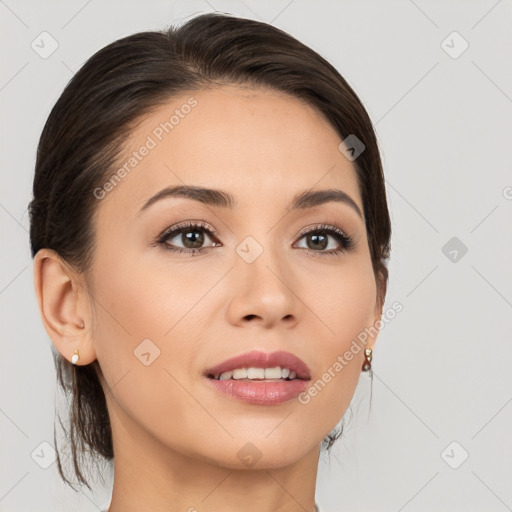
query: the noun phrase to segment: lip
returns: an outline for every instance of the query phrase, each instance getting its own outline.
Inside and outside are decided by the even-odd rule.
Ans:
[[[309,385],[309,380],[296,379],[288,381],[259,381],[225,380],[222,381],[209,378],[204,378],[207,385],[233,399],[256,405],[274,406],[296,398],[301,393],[305,391]]]
[[[288,368],[292,371],[296,371],[297,379],[304,380],[311,380],[311,373],[309,368],[305,362],[291,353],[284,351],[278,351],[267,353],[258,350],[254,350],[224,361],[219,364],[207,369],[204,373],[205,378],[211,375],[218,374],[238,368],[258,367],[259,368],[270,368],[278,366],[282,368]]]
[[[207,384],[230,398],[252,404],[263,405],[277,405],[295,398],[308,388],[312,373],[306,363],[289,352],[279,351],[268,353],[255,350],[227,360],[206,370],[203,375]],[[215,374],[219,374],[237,368],[251,367],[270,368],[278,366],[289,369],[296,372],[296,378],[288,381],[266,380],[235,380],[231,379],[221,381],[210,377]]]

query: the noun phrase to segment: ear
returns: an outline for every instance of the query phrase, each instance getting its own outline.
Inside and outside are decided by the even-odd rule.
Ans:
[[[85,281],[52,249],[42,249],[34,256],[34,284],[39,309],[44,326],[53,343],[62,356],[71,362],[74,353],[78,348],[80,357],[76,365],[85,365],[94,361],[96,356],[92,342],[91,329],[91,321],[92,317]],[[80,327],[83,321],[84,327]]]

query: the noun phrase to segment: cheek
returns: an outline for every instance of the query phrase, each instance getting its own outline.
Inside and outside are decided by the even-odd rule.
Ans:
[[[127,373],[152,368],[168,368],[171,373],[188,372],[198,347],[195,339],[200,339],[195,333],[199,328],[201,312],[206,306],[205,297],[210,302],[215,300],[208,292],[218,280],[218,273],[211,273],[211,267],[203,265],[204,271],[192,272],[193,265],[171,266],[163,256],[155,258],[153,253],[145,254],[138,250],[123,250],[122,254],[114,252],[114,244],[105,244],[103,254],[98,253],[94,273],[94,290],[97,324],[94,335],[97,346],[97,356],[109,384],[121,378]],[[149,385],[153,378],[147,378],[156,372],[146,372],[140,379]],[[168,385],[169,377],[166,373],[166,381]],[[143,363],[155,360],[148,365]],[[151,385],[159,385],[153,381]]]
[[[315,284],[309,284],[302,295],[309,298],[310,302],[305,301],[318,318],[318,328],[319,338],[315,348],[316,359],[321,363],[317,369],[316,378],[302,397],[301,401],[311,418],[315,418],[319,429],[326,428],[324,435],[328,434],[344,414],[351,400],[359,379],[364,358],[364,343],[365,329],[372,325],[376,299],[376,285],[372,267],[366,261],[353,259],[350,265],[341,265],[335,269],[326,270],[326,274],[315,272]]]
[[[140,338],[163,339],[169,337],[182,320],[189,314],[194,314],[193,309],[214,283],[217,276],[209,275],[209,281],[197,278],[196,274],[190,272],[193,268],[165,265],[165,258],[156,259],[141,252],[139,248],[135,248],[131,252],[128,248],[123,255],[114,256],[115,252],[105,249],[103,254],[111,254],[109,257],[99,255],[95,269],[95,291],[102,306],[96,308],[102,318],[101,329],[114,329],[110,334],[117,333],[116,337],[127,337],[134,343]],[[151,247],[151,251],[158,250]]]
[[[361,332],[372,323],[376,301],[376,285],[372,267],[370,262],[363,258],[354,258],[350,261],[348,260],[337,267],[315,268],[315,279],[306,284],[306,287],[302,293],[306,303],[319,319],[319,326],[325,335],[325,339],[331,339],[335,343],[328,343],[323,346],[338,350],[345,350],[345,346],[350,344],[353,339]]]
[[[94,335],[97,356],[106,384],[113,390],[116,406],[110,408],[117,414],[126,415],[158,436],[157,428],[163,429],[171,437],[191,435],[192,428],[185,429],[174,418],[186,418],[198,408],[197,404],[183,389],[184,379],[188,372],[196,350],[192,335],[189,329],[194,311],[193,306],[212,284],[199,286],[193,278],[182,273],[166,274],[164,269],[145,264],[142,257],[134,259],[120,257],[98,259],[94,283],[95,307],[97,321]]]

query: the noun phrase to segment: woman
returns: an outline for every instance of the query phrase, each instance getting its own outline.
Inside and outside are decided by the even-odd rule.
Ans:
[[[72,79],[51,111],[39,143],[30,213],[35,286],[41,318],[52,341],[59,383],[71,396],[69,442],[77,482],[87,485],[85,453],[113,463],[114,483],[109,512],[183,510],[314,511],[318,455],[341,435],[334,430],[349,405],[362,370],[369,371],[387,287],[391,229],[379,150],[369,116],[351,87],[325,59],[287,34],[265,23],[210,13],[163,32],[143,32],[115,41],[92,56]],[[62,468],[62,446],[57,463],[63,480],[71,485]]]

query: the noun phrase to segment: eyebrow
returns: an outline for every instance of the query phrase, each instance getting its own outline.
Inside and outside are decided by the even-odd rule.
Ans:
[[[188,198],[210,206],[234,209],[239,205],[233,195],[227,192],[216,189],[203,188],[198,186],[180,185],[181,186],[166,187],[154,195],[146,201],[137,214],[138,215],[153,204],[165,198],[176,197]],[[363,215],[359,207],[351,197],[340,189],[327,189],[314,191],[308,190],[296,195],[286,207],[287,212],[295,210],[302,210],[314,207],[329,202],[336,202],[343,203],[349,206],[363,219]]]

